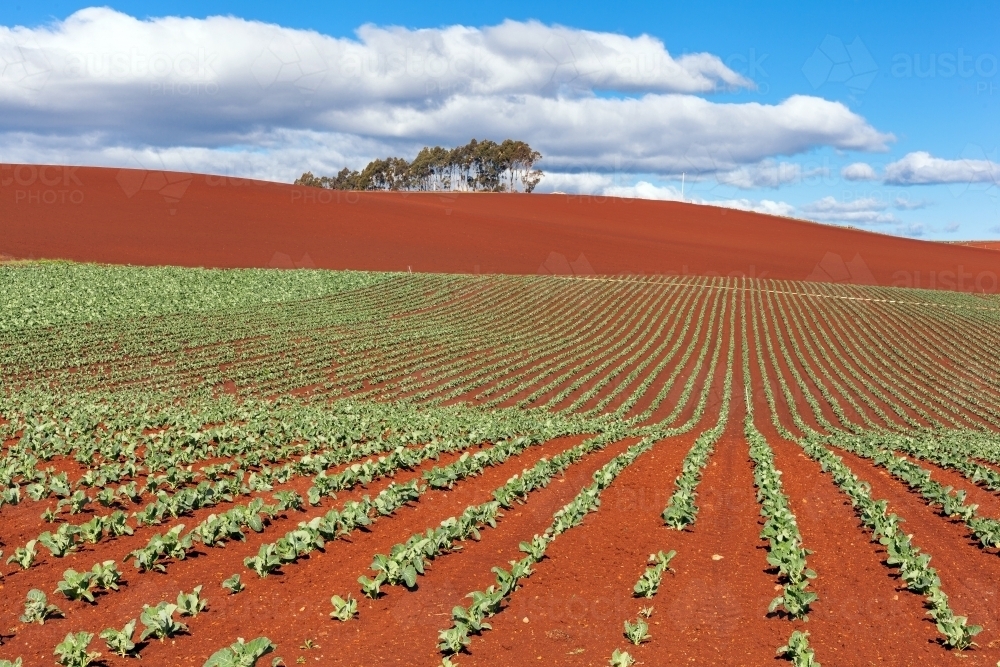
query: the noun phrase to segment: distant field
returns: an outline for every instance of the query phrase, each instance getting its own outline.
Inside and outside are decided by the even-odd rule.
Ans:
[[[1000,293],[1000,262],[995,252],[962,245],[930,242],[725,208],[686,203],[584,195],[435,192],[347,192],[211,175],[140,170],[53,166],[48,173],[62,173],[77,185],[77,197],[39,205],[49,191],[39,182],[0,189],[4,217],[0,257],[60,259],[101,263],[229,268],[315,268],[376,271],[508,274],[728,276]],[[37,167],[25,167],[26,173],[37,173]]]
[[[439,665],[603,664],[625,651],[642,664],[715,664],[721,654],[768,665],[782,646],[804,663],[811,650],[823,665],[886,664],[996,664],[1000,657],[1000,557],[1000,296],[751,278],[470,275],[113,267],[62,263],[0,265],[0,542],[3,552],[0,658],[52,665],[54,648],[71,632],[87,632],[108,666],[133,664],[114,654],[100,633],[137,619],[133,649],[146,665],[201,664],[238,638],[269,637],[286,664]],[[164,607],[187,630],[156,624],[144,610],[200,587],[208,607],[193,617]],[[62,612],[39,623],[25,612],[32,589]],[[236,573],[246,589],[234,594],[222,586]],[[150,626],[170,636],[138,640]]]
[[[391,274],[346,271],[338,272],[312,270],[276,271],[253,269],[227,271],[170,267],[137,267],[85,264],[55,261],[0,264],[0,330],[14,330],[29,327],[169,314],[249,309],[260,304],[324,297],[338,291],[366,286],[388,278]]]

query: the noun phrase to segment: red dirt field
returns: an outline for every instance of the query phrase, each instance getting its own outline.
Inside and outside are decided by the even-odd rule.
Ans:
[[[106,168],[17,165],[0,165],[0,204],[4,211],[0,253],[15,258],[58,258],[108,263],[224,267],[307,267],[427,272],[494,273],[741,275],[750,277],[997,292],[1000,261],[994,252],[982,248],[920,241],[734,210],[681,203],[588,196],[448,193],[372,193],[338,192],[219,176]]]
[[[994,240],[990,241],[973,241],[963,242],[962,245],[978,248],[993,250],[1000,250],[1000,241]]]

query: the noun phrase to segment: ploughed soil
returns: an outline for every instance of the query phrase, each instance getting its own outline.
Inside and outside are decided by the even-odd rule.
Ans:
[[[466,592],[486,586],[493,577],[490,567],[518,557],[518,542],[546,529],[554,513],[590,481],[592,473],[631,442],[621,442],[583,458],[547,487],[533,493],[527,505],[505,512],[496,529],[485,528],[481,542],[467,542],[461,551],[437,558],[415,592],[389,588],[377,602],[362,598],[356,578],[368,571],[375,553],[388,553],[393,545],[464,510],[467,506],[491,500],[491,491],[544,456],[550,457],[581,441],[583,436],[557,439],[529,449],[501,465],[486,469],[482,475],[458,482],[452,490],[428,490],[420,500],[377,520],[367,529],[327,544],[326,548],[262,580],[243,565],[243,559],[256,553],[260,544],[276,539],[302,521],[365,495],[374,496],[391,481],[406,482],[434,464],[433,460],[417,469],[346,492],[321,507],[284,513],[260,535],[248,531],[247,543],[231,542],[224,548],[199,547],[189,559],[169,563],[166,574],[140,574],[120,560],[130,549],[140,547],[156,529],[142,529],[135,537],[106,541],[59,560],[46,555],[27,573],[9,568],[0,585],[3,600],[0,657],[22,656],[28,664],[50,664],[52,648],[69,632],[88,631],[96,635],[90,650],[102,650],[107,666],[132,662],[110,655],[96,634],[108,626],[119,628],[140,614],[143,605],[173,600],[178,593],[204,584],[203,596],[209,599],[209,610],[195,618],[184,618],[191,631],[162,643],[154,641],[142,647],[143,665],[203,664],[211,653],[243,636],[248,639],[265,634],[280,646],[278,653],[291,665],[301,656],[327,664],[410,664],[421,655],[427,664],[434,662],[437,628],[447,626],[451,607],[461,603]],[[125,580],[120,591],[98,595],[96,605],[69,601],[54,591],[64,568],[89,569],[94,562],[116,558]],[[17,622],[28,588],[41,588],[66,615],[39,626]],[[329,619],[332,594],[361,598],[361,618],[346,624]],[[229,596],[219,585],[224,578],[239,572],[247,590]],[[207,512],[181,520],[191,527]],[[458,457],[452,454],[439,465]],[[7,539],[11,548],[20,542]]]
[[[686,203],[572,195],[453,193],[374,193],[340,192],[219,176],[141,170],[0,164],[0,204],[4,212],[4,232],[0,242],[0,256],[19,258],[56,258],[112,263],[223,267],[285,267],[466,273],[639,274],[724,275],[997,292],[1000,264],[993,249],[920,241],[760,214]]]

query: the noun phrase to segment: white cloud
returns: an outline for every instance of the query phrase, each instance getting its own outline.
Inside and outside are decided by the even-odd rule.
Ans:
[[[331,175],[347,164],[363,164],[375,157],[390,154],[400,147],[386,142],[347,134],[314,132],[303,130],[275,130],[250,135],[243,145],[223,148],[196,146],[132,146],[117,144],[103,145],[100,136],[82,135],[77,143],[68,144],[60,137],[12,133],[0,134],[0,144],[3,148],[3,161],[10,163],[62,164],[80,164],[111,167],[133,166],[137,163],[148,169],[164,169],[288,182],[305,171]]]
[[[728,200],[718,200],[714,201],[708,200],[699,201],[698,203],[766,214],[788,217],[792,217],[795,212],[795,207],[788,203],[781,201],[774,201],[765,199],[757,201],[748,199],[730,199]]]
[[[928,231],[927,226],[923,223],[916,222],[914,223],[901,223],[896,225],[894,229],[894,234],[913,237],[923,237]]]
[[[875,180],[877,176],[872,166],[863,162],[858,162],[846,166],[841,171],[842,177],[850,181],[862,181]]]
[[[370,136],[431,137],[445,133],[454,141],[490,126],[496,136],[523,136],[544,153],[546,166],[555,170],[599,167],[663,173],[717,172],[760,161],[772,155],[802,153],[822,144],[860,150],[884,148],[890,136],[879,133],[843,105],[813,97],[793,96],[777,105],[747,104],[717,104],[691,95],[649,95],[636,99],[613,99],[590,97],[581,99],[549,98],[536,95],[498,98],[456,96],[431,109],[383,104],[360,113],[331,110],[324,119],[347,132]]]
[[[887,184],[898,185],[912,185],[962,183],[1000,183],[1000,164],[986,159],[963,159],[951,160],[934,157],[926,152],[920,151],[909,153],[899,160],[886,166],[884,180]]]
[[[42,28],[0,28],[0,146],[6,157],[20,147],[37,147],[57,161],[108,164],[133,151],[157,150],[165,161],[187,159],[193,168],[208,163],[214,171],[237,172],[250,166],[254,175],[275,170],[285,180],[308,168],[356,166],[380,154],[409,154],[425,143],[462,144],[472,137],[522,138],[543,152],[546,171],[607,170],[691,175],[726,172],[739,187],[785,183],[779,170],[744,166],[825,146],[846,150],[881,151],[894,139],[840,103],[797,94],[777,104],[712,102],[697,95],[753,85],[709,53],[673,57],[659,40],[515,21],[481,29],[459,26],[420,30],[362,26],[354,38],[340,38],[231,17],[137,19],[107,8],[89,8]],[[600,91],[615,91],[632,97],[598,97]]]
[[[931,202],[924,200],[912,200],[902,197],[896,197],[893,204],[896,209],[903,210],[915,210],[925,208],[931,204]]]
[[[602,189],[602,194],[606,196],[629,198],[649,199],[667,201],[682,201],[681,192],[679,188],[671,186],[658,186],[645,181],[639,181],[633,185],[625,186],[609,186]],[[696,201],[689,203],[700,203]]]
[[[842,222],[871,225],[876,224],[898,223],[900,221],[891,213],[885,212],[888,207],[887,203],[877,198],[872,197],[855,199],[850,201],[840,201],[832,196],[828,196],[801,207],[802,212],[810,219],[822,222]]]
[[[597,193],[611,186],[614,179],[610,176],[594,172],[572,173],[546,172],[535,191],[540,193],[558,191],[562,192],[592,194]]]
[[[72,111],[94,118],[129,100],[129,109],[155,114],[158,106],[200,108],[222,102],[241,102],[244,108],[228,110],[234,120],[284,121],[317,115],[330,108],[349,109],[379,103],[423,103],[455,96],[558,95],[604,90],[643,93],[705,93],[753,84],[725,66],[716,55],[699,53],[673,58],[659,40],[515,21],[481,29],[461,26],[416,30],[362,26],[353,40],[232,17],[137,19],[108,8],[88,8],[52,25],[33,29],[0,27],[0,56],[7,62],[28,62],[41,73],[28,86],[18,70],[0,76],[0,97],[12,108],[30,101],[45,111]],[[312,98],[312,111],[304,107],[302,93]]]
[[[769,188],[777,188],[783,185],[798,183],[804,179],[816,176],[824,176],[828,174],[828,170],[824,168],[817,168],[806,170],[799,163],[778,162],[769,158],[758,163],[740,167],[736,169],[717,173],[716,178],[720,184],[732,186],[742,189]]]
[[[792,216],[795,211],[795,207],[785,202],[768,200],[734,199],[726,199],[710,200],[697,197],[682,199],[680,189],[674,186],[658,186],[645,181],[640,181],[631,186],[611,186],[604,188],[602,194],[608,196],[672,201],[683,201],[694,204],[721,207],[781,216]]]
[[[849,201],[840,201],[832,196],[827,196],[803,207],[804,210],[815,212],[822,212],[835,213],[842,212],[875,211],[885,210],[888,204],[875,197],[861,198]]]
[[[961,225],[958,221],[952,221],[945,225],[944,230],[945,232],[952,233],[956,232],[960,229]]]

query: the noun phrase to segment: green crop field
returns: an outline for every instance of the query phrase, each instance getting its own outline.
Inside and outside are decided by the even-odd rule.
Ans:
[[[702,654],[682,646],[684,621],[663,617],[692,594],[683,569],[699,554],[711,555],[732,521],[731,561],[765,593],[735,593],[763,648],[799,665],[838,664],[833,652],[853,631],[834,609],[862,596],[910,596],[911,604],[884,612],[885,620],[926,641],[915,648],[933,662],[949,651],[995,662],[1000,656],[1000,611],[974,591],[997,567],[1000,542],[1000,298],[946,292],[733,278],[500,276],[116,267],[55,262],[0,265],[0,543],[3,549],[0,664],[90,665],[99,651],[110,666],[141,656],[160,664],[179,651],[199,665],[252,664],[257,659],[364,655],[350,643],[359,631],[381,637],[366,650],[413,651],[413,664],[489,664],[534,598],[577,584],[615,612],[562,652],[579,649],[594,664],[622,664]],[[601,578],[581,564],[583,549],[605,554],[627,579]],[[662,500],[605,506],[601,499],[631,487],[662,492]],[[604,514],[634,522],[631,547],[598,527]],[[841,572],[827,546],[851,540],[860,566]],[[262,614],[280,604],[302,612],[299,622],[278,627]],[[420,599],[429,627],[396,613],[408,595]],[[728,512],[708,495],[737,499]],[[714,464],[747,472],[721,478]]]

